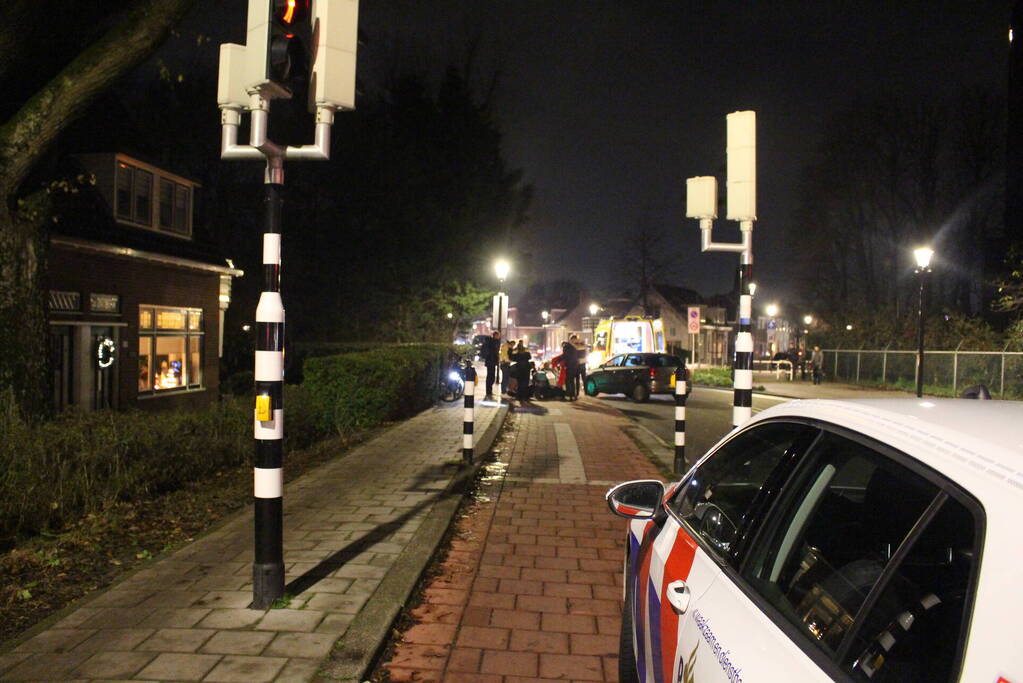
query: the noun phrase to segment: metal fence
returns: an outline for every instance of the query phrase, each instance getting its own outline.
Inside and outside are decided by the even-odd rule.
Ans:
[[[1004,398],[1023,399],[1023,352],[993,351],[924,351],[924,385],[929,388],[946,389],[957,395],[964,389],[979,384],[984,384],[992,394]],[[825,353],[824,371],[827,379],[862,384],[898,386],[911,389],[916,383],[916,351],[905,350],[827,349]]]

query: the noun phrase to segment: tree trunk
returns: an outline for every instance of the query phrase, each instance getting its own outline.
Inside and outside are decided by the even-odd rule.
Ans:
[[[0,207],[0,322],[0,349],[0,399],[18,406],[23,415],[30,417],[46,416],[51,408],[51,376],[49,371],[48,334],[44,297],[47,290],[39,280],[45,272],[47,238],[37,226],[16,219],[6,207]]]

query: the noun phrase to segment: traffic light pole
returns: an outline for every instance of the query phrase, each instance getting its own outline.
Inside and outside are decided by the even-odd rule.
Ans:
[[[254,547],[252,608],[265,610],[284,595],[283,530],[283,458],[284,410],[283,401],[285,312],[281,295],[281,238],[283,209],[284,159],[328,160],[329,156],[330,132],[335,108],[329,106],[317,107],[315,143],[298,147],[283,147],[266,138],[272,90],[250,92],[250,139],[248,145],[238,145],[237,137],[242,111],[236,107],[222,107],[222,159],[265,160],[264,199],[264,227],[262,239],[263,290],[256,310],[257,340],[254,365],[256,400],[254,420]]]

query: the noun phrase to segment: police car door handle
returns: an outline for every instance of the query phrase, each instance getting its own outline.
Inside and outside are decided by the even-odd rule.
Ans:
[[[689,607],[691,595],[690,591],[685,581],[679,580],[668,584],[666,588],[667,599],[674,609],[679,613],[685,613]]]

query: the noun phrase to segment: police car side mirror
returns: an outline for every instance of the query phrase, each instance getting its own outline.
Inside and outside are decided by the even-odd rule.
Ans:
[[[619,484],[608,491],[605,497],[611,512],[619,516],[631,519],[652,519],[661,506],[665,493],[665,489],[663,483],[657,480],[637,480]]]

